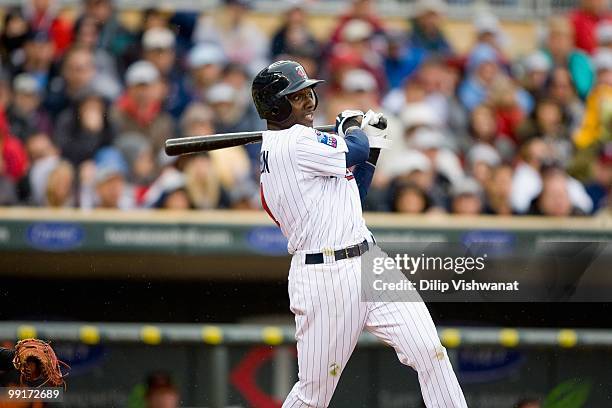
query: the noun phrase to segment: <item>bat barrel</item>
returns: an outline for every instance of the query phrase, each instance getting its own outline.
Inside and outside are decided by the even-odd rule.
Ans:
[[[258,131],[252,132],[242,132],[195,136],[189,137],[168,139],[165,143],[165,151],[167,155],[172,156],[208,151],[231,147],[260,142],[262,139],[263,132]],[[334,125],[325,125],[316,127],[317,130],[324,132],[334,132]]]

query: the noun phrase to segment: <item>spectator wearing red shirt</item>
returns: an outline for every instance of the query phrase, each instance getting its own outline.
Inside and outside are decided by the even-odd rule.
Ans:
[[[612,21],[612,15],[607,6],[607,0],[581,0],[578,8],[571,13],[569,17],[574,28],[575,34],[575,46],[591,54],[597,48],[596,29],[599,24],[604,21]]]
[[[18,181],[26,174],[28,167],[28,161],[27,154],[20,140],[10,134],[9,127],[4,111],[0,109],[0,151],[1,155],[0,160],[0,175],[4,175],[14,182]]]
[[[56,56],[61,56],[72,43],[72,23],[66,18],[59,15],[58,11],[58,7],[54,0],[31,0],[24,7],[24,14],[28,21],[31,28],[35,31],[45,31],[52,40]]]

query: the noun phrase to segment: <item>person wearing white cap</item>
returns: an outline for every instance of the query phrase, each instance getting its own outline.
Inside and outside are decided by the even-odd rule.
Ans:
[[[192,99],[197,100],[203,99],[208,89],[220,80],[224,66],[227,60],[223,51],[218,45],[209,43],[196,44],[190,51],[187,58],[187,63],[190,71],[189,76],[190,82],[189,87],[192,95]]]
[[[612,96],[612,50],[606,49],[601,49],[594,55],[593,60],[594,65],[597,71],[597,83],[587,99],[585,113],[581,126],[574,135],[574,142],[579,149],[586,149],[592,146],[599,141],[604,142],[612,140]]]
[[[170,113],[177,119],[190,101],[190,97],[183,77],[183,73],[179,70],[179,64],[176,63],[176,36],[169,28],[163,27],[153,27],[145,31],[142,38],[143,59],[152,63],[158,70],[161,77],[167,88],[167,95],[164,102],[164,109]]]
[[[147,60],[153,63],[162,75],[168,75],[172,69],[175,62],[176,55],[175,50],[176,40],[175,35],[169,28],[153,27],[144,32],[142,39],[143,59]]]
[[[485,185],[490,181],[492,170],[501,163],[501,157],[494,147],[484,143],[480,143],[473,146],[467,153],[467,170],[481,185]]]
[[[113,117],[117,124],[119,133],[130,132],[138,132],[144,134],[152,141],[156,154],[164,145],[165,140],[174,136],[174,122],[171,116],[162,110],[162,101],[163,95],[161,91],[160,74],[156,67],[150,62],[142,60],[134,63],[128,67],[125,75],[126,89],[124,94],[117,100],[112,112]]]
[[[547,85],[549,75],[552,69],[552,63],[546,54],[538,50],[528,55],[523,62],[524,74],[522,80],[522,87],[531,94],[533,98],[537,100],[542,94],[544,92]]]
[[[466,177],[455,184],[451,190],[451,194],[452,196],[450,209],[452,214],[459,215],[471,215],[473,216],[481,214],[483,210],[483,190],[481,185],[473,178]]]

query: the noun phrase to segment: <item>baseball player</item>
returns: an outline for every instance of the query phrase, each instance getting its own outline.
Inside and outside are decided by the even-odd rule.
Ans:
[[[288,251],[293,254],[288,280],[290,307],[295,316],[299,378],[282,407],[327,407],[344,368],[364,328],[394,348],[401,362],[417,370],[423,398],[427,407],[468,407],[427,308],[423,302],[361,302],[361,255],[373,246],[373,238],[362,216],[362,203],[372,178],[384,136],[377,128],[382,116],[373,112],[345,111],[338,115],[336,123],[338,136],[317,131],[313,127],[313,115],[318,103],[315,86],[322,81],[309,78],[301,65],[292,61],[278,61],[259,72],[252,83],[252,95],[260,117],[268,122],[261,148],[261,198],[263,207],[288,239]]]

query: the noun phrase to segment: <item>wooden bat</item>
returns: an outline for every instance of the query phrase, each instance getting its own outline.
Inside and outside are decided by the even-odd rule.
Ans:
[[[242,132],[195,136],[189,137],[168,139],[165,143],[165,151],[167,155],[172,156],[208,151],[231,147],[260,142],[262,139],[263,131],[255,131],[251,132]],[[335,125],[325,125],[315,127],[315,129],[324,132],[331,133],[335,131]],[[385,118],[381,118],[380,123],[380,128],[383,129],[387,127],[387,122]]]
[[[254,131],[252,132],[244,132],[230,133],[207,135],[168,139],[165,144],[165,151],[169,156],[173,156],[214,150],[259,142],[262,141],[263,131]],[[314,128],[322,132],[334,132],[335,125],[323,125]]]

